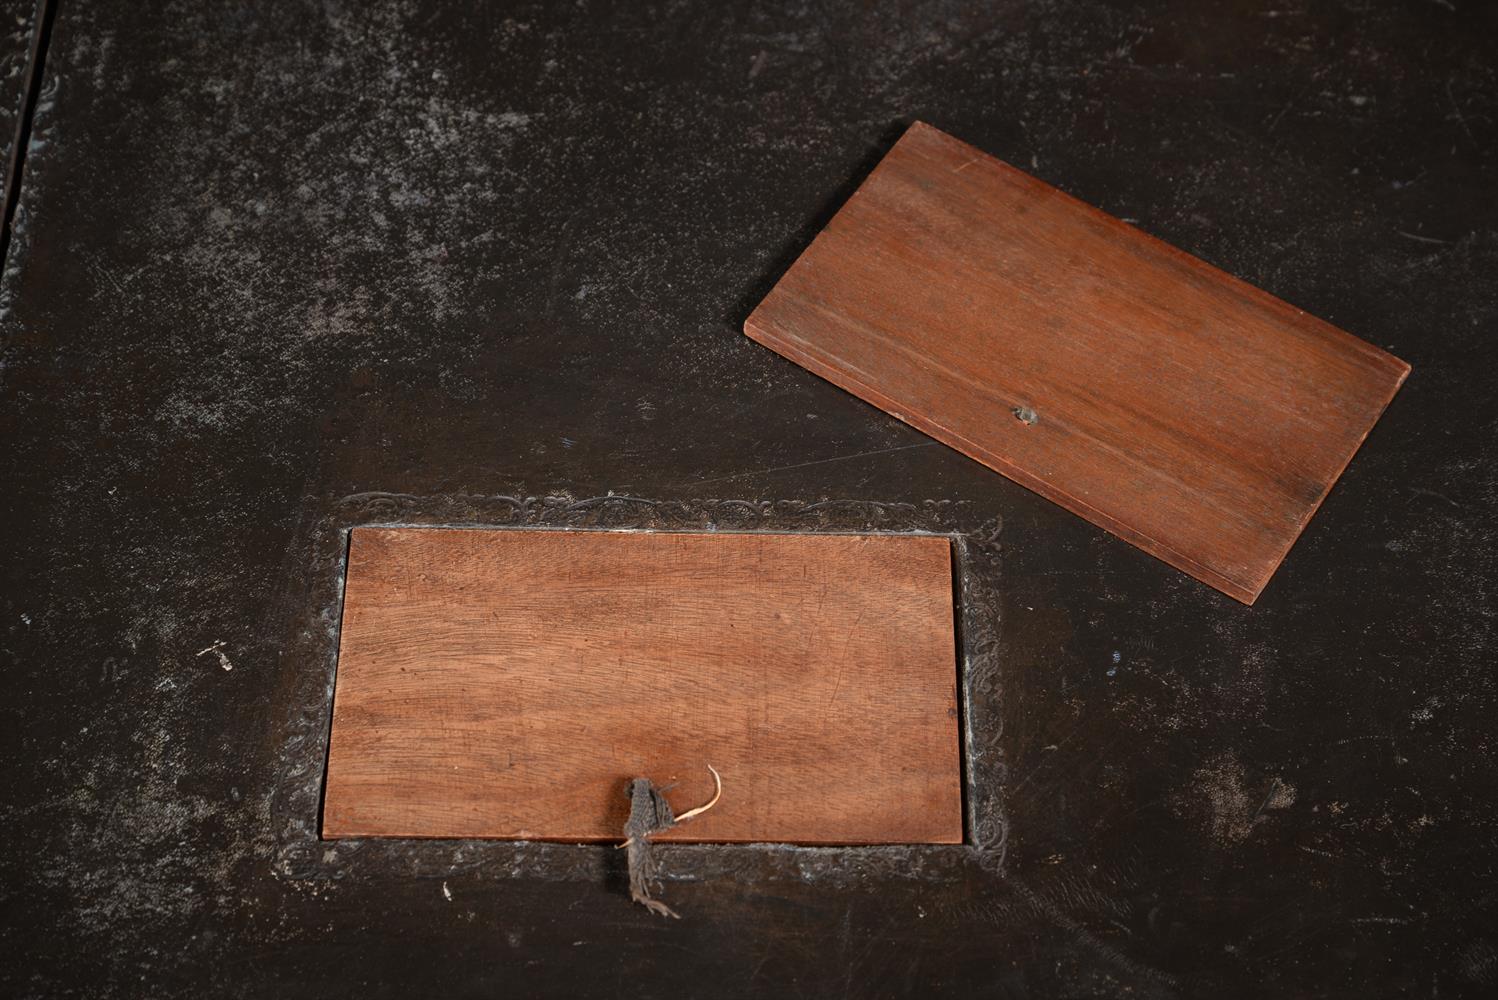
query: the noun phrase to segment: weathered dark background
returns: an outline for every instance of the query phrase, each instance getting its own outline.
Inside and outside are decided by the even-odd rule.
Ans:
[[[400,2],[95,4],[57,0],[0,297],[0,579],[0,993],[9,996],[1094,996],[1490,996],[1498,986],[1495,625],[1498,398],[1498,12],[1469,0],[1313,3],[494,4]],[[616,491],[663,499],[962,500],[972,520],[1001,518],[999,731],[1008,847],[1001,868],[935,881],[833,859],[795,880],[690,879],[666,887],[687,920],[661,923],[595,880],[484,868],[418,872],[389,853],[330,855],[302,873],[279,864],[287,720],[310,713],[293,648],[308,615],[309,540],[353,495],[589,497]],[[1407,359],[1415,372],[1255,609],[1224,598],[750,343],[738,329],[749,308],[908,121],[920,117]],[[6,12],[0,133],[12,132],[37,17],[29,2]]]

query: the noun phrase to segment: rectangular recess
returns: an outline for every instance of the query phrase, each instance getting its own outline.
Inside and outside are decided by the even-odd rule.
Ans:
[[[961,843],[963,828],[951,542],[945,536],[685,533],[360,527],[351,531],[322,824],[323,837],[420,837],[606,841],[619,839],[628,808],[626,783],[639,775],[674,788],[667,794],[679,813],[706,800],[713,790],[708,764],[723,775],[723,797],[714,810],[659,837],[663,840],[818,844]]]
[[[1253,603],[1409,372],[1406,363],[929,126],[917,121],[905,134],[746,320],[747,336],[1204,582],[1244,602]]]

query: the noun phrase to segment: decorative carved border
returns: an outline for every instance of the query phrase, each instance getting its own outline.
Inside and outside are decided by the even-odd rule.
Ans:
[[[624,878],[622,854],[605,846],[486,840],[320,840],[318,832],[337,654],[348,532],[356,526],[445,526],[469,528],[939,534],[953,538],[963,716],[966,844],[960,845],[904,845],[861,847],[807,847],[779,844],[747,845],[671,844],[659,848],[667,879],[815,880],[838,883],[867,878],[961,879],[974,867],[1002,873],[1008,832],[1002,797],[1006,771],[999,744],[1001,732],[997,586],[1001,522],[960,501],[889,502],[845,499],[798,500],[728,499],[658,500],[615,494],[579,499],[564,495],[417,495],[371,492],[342,497],[302,536],[306,587],[291,620],[283,657],[290,707],[276,750],[279,780],[269,803],[276,836],[274,871],[285,878],[318,880],[354,877],[360,871],[408,871],[417,877],[444,878],[459,875],[614,881]]]

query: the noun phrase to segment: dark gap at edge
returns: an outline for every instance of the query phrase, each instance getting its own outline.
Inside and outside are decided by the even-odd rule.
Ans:
[[[32,131],[35,110],[44,77],[56,9],[57,0],[39,0],[37,5],[38,17],[29,59],[25,96],[17,125],[12,152],[6,171],[5,201],[0,226],[0,269],[8,260],[14,217],[18,206],[24,173],[26,155]]]
[[[949,538],[952,580],[952,629],[955,658],[955,682],[962,840],[961,846],[980,849],[973,814],[973,763],[970,758],[969,733],[969,713],[971,694],[969,686],[965,615],[968,604],[965,591],[968,556],[965,535],[955,531]]]
[[[342,560],[342,584],[338,597],[339,614],[334,649],[333,689],[328,696],[326,734],[322,756],[322,774],[318,795],[316,819],[317,840],[321,842],[351,838],[330,838],[324,835],[326,798],[328,787],[328,776],[333,732],[338,662],[341,656],[341,634],[346,605],[346,597],[352,537],[353,532],[357,526],[348,526],[343,529]]]

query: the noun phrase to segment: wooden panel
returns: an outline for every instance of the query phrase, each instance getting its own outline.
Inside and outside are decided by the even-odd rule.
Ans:
[[[1247,603],[1255,599],[1410,370],[1404,362],[1166,245],[923,123],[914,124],[747,320],[745,333],[807,368],[1199,579]]]
[[[644,533],[360,528],[351,537],[323,820],[324,837],[379,836],[618,840],[628,809],[626,782],[637,775],[678,786],[669,795],[678,811],[699,804],[713,791],[709,763],[723,775],[723,796],[715,810],[657,839],[818,843],[961,842],[962,828],[950,542],[944,537]]]

